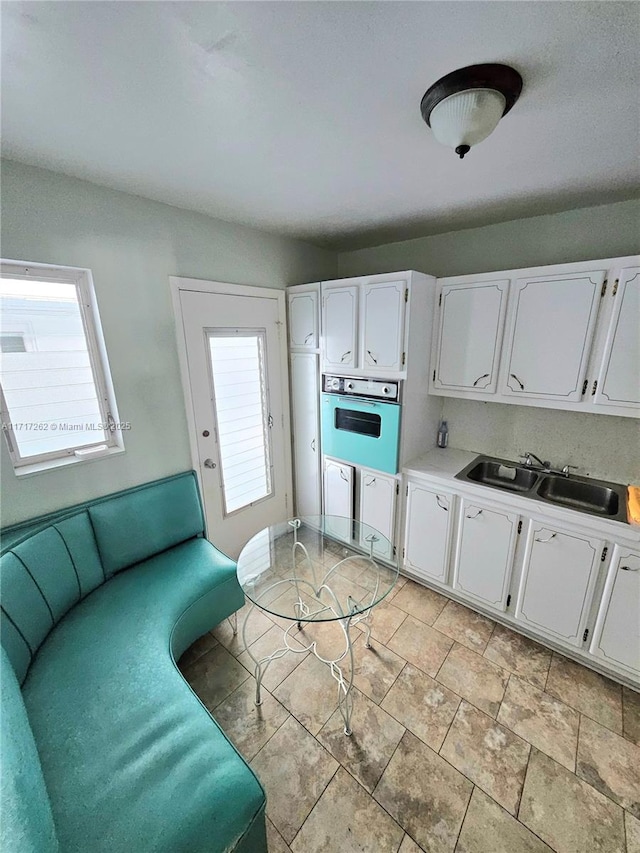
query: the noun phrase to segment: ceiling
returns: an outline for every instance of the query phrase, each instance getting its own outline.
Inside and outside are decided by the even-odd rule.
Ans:
[[[337,248],[349,248],[536,214],[630,198],[640,193],[639,2],[258,2],[6,2],[2,4],[2,114],[4,155],[153,199]],[[458,67],[479,62],[504,62],[517,68],[525,79],[522,97],[492,136],[461,160],[434,140],[419,113],[420,98],[433,81]]]

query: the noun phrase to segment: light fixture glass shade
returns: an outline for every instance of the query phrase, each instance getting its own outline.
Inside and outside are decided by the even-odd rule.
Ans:
[[[470,89],[450,95],[438,103],[431,111],[429,121],[433,134],[439,142],[455,149],[459,146],[474,146],[481,142],[493,132],[504,112],[506,101],[504,96],[496,90],[484,88],[482,89]]]

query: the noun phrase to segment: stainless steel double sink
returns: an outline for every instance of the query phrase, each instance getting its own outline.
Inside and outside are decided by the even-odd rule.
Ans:
[[[600,517],[627,522],[626,507],[626,487],[620,484],[560,473],[523,465],[506,460],[485,456],[478,456],[455,476],[459,480],[476,483],[528,498]]]

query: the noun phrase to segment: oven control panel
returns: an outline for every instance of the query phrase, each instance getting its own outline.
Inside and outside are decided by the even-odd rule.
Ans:
[[[400,400],[400,382],[396,382],[358,377],[338,376],[323,374],[323,391],[327,393],[341,394],[372,399],[384,399],[397,404]]]

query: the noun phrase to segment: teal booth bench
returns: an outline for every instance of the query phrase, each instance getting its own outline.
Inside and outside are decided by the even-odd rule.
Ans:
[[[192,642],[243,606],[243,594],[237,580],[235,564],[204,538],[204,522],[195,475],[190,472],[86,503],[4,531],[0,561],[1,605],[1,811],[0,848],[8,853],[100,853],[227,853],[266,853],[265,796],[261,784],[180,674],[175,662]]]

